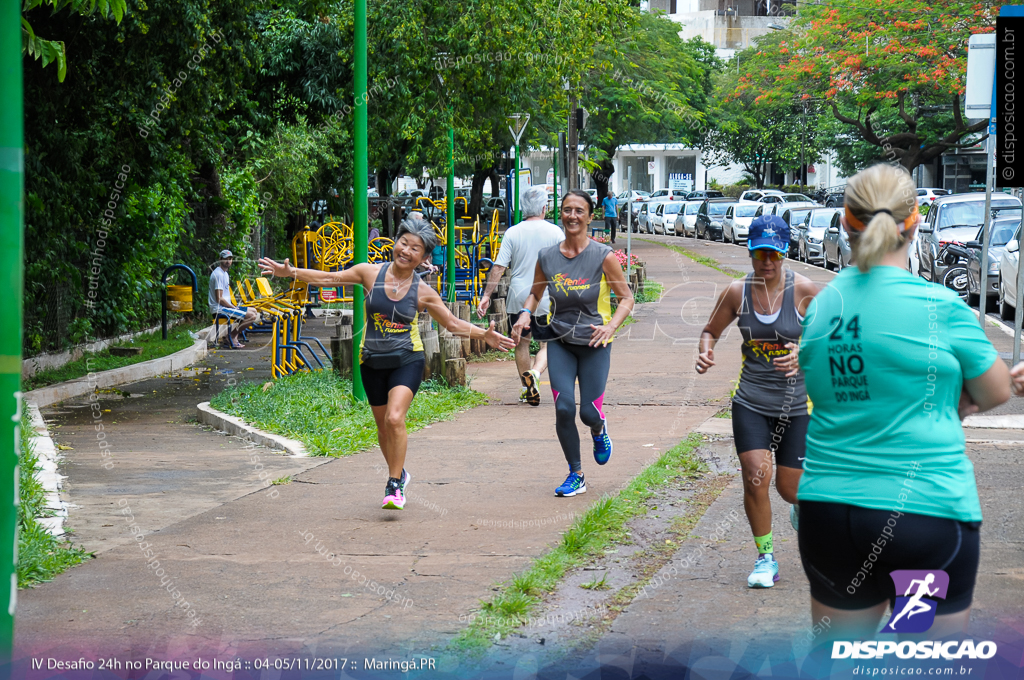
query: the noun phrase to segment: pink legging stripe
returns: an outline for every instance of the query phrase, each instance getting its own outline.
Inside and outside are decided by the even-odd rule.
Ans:
[[[603,412],[603,407],[604,393],[602,393],[597,399],[592,402],[603,420],[606,418]]]

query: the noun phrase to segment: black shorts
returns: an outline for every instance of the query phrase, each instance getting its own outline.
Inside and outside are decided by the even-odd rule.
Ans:
[[[980,522],[962,522],[952,519],[871,509],[831,502],[801,501],[798,538],[802,563],[810,583],[811,595],[822,604],[841,610],[867,609],[888,600],[895,607],[895,586],[889,572],[902,569],[943,570],[950,576],[946,599],[938,599],[936,613],[940,615],[960,612],[970,607],[979,563],[980,539]]]
[[[802,469],[805,452],[806,437],[809,421],[808,414],[792,416],[787,420],[765,416],[734,402],[732,406],[732,421],[735,444],[738,453],[755,450],[767,450],[774,451],[776,465],[791,468]]]
[[[420,356],[411,362],[392,369],[372,369],[364,364],[360,364],[360,371],[365,392],[370,406],[385,406],[388,401],[388,395],[391,389],[398,386],[408,387],[415,396],[422,381],[425,365],[424,357]]]
[[[526,338],[530,337],[533,333],[533,330],[536,328],[537,320],[535,316],[531,314],[530,321],[530,327],[522,333],[521,337]],[[520,314],[509,314],[509,328],[511,333],[511,329],[519,319]]]

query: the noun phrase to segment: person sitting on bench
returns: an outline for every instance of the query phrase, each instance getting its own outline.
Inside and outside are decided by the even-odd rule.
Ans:
[[[219,326],[216,322],[218,314],[228,319],[228,334],[230,347],[234,349],[245,348],[238,340],[241,331],[254,324],[258,319],[258,314],[254,308],[238,307],[232,303],[230,295],[230,281],[228,272],[233,262],[233,253],[226,249],[221,251],[219,265],[214,268],[210,276],[208,302],[210,310],[215,318],[215,332],[219,340]],[[239,322],[231,329],[231,321]]]

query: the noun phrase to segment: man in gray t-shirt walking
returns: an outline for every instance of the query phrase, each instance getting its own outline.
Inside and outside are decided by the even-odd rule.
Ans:
[[[542,186],[532,186],[523,193],[522,206],[523,221],[509,228],[504,234],[499,252],[490,271],[484,294],[480,299],[477,315],[482,318],[489,308],[493,291],[506,269],[511,268],[511,277],[506,307],[511,326],[516,322],[533,285],[538,254],[541,249],[560,243],[565,238],[563,230],[544,219],[547,203],[547,190]],[[542,343],[536,357],[530,357],[530,335],[528,331],[521,338],[515,349],[515,361],[523,388],[519,399],[535,406],[540,404],[539,384],[541,375],[547,367],[546,354],[546,343]],[[549,309],[549,299],[546,291],[534,315],[538,317],[547,316]],[[531,328],[537,327],[531,322]]]

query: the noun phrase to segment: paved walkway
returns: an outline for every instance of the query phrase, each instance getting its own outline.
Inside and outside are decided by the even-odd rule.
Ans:
[[[649,276],[667,285],[663,301],[642,306],[615,345],[607,401],[616,450],[612,464],[600,468],[583,458],[590,493],[573,499],[555,499],[551,490],[565,475],[548,392],[538,409],[517,405],[519,383],[511,363],[471,364],[473,387],[488,394],[493,402],[410,436],[410,505],[402,514],[377,510],[384,476],[376,450],[336,460],[287,458],[260,451],[277,476],[296,475],[274,498],[262,489],[244,444],[189,423],[194,407],[236,375],[266,379],[264,355],[227,352],[211,357],[200,375],[164,378],[124,388],[133,398],[112,395],[105,403],[116,464],[113,474],[102,470],[82,404],[65,404],[46,413],[58,441],[74,446],[68,457],[70,524],[84,544],[100,551],[97,558],[38,588],[20,593],[17,643],[22,653],[77,654],[84,649],[103,654],[258,656],[383,650],[398,658],[450,639],[494,584],[527,567],[600,494],[614,491],[725,404],[739,367],[739,334],[734,329],[719,346],[715,371],[698,378],[692,369],[695,342],[720,289],[732,279],[654,243],[635,241],[634,248],[647,263]],[[747,649],[740,641],[724,648],[720,641],[758,638],[789,640],[808,624],[807,588],[781,502],[776,523],[784,580],[771,591],[754,592],[742,587],[753,556],[745,521],[733,526],[710,555],[661,585],[657,598],[638,600],[621,614],[590,660],[663,653],[667,645],[699,645],[729,659],[740,659]],[[997,443],[973,450],[989,526],[1002,528],[986,535],[983,582],[1011,616],[1014,601],[1002,589],[1019,577],[1020,500],[1012,493],[1021,487],[1019,448]],[[123,499],[174,586],[203,623],[195,629],[146,564],[118,510]],[[735,483],[713,504],[695,533],[702,536],[742,503]],[[750,267],[743,248],[687,241],[687,245],[743,272]],[[832,276],[821,269],[793,263],[794,268],[822,281]],[[366,574],[384,589],[373,592],[351,573]],[[1017,434],[986,430],[979,435],[1004,442]],[[510,520],[540,525],[528,530],[501,527]],[[993,621],[1002,615],[994,598],[986,616]],[[693,548],[684,544],[676,560]]]
[[[443,641],[463,627],[458,617],[475,609],[493,583],[507,579],[558,540],[562,531],[602,493],[615,491],[657,456],[722,407],[738,365],[738,336],[728,338],[718,374],[696,380],[691,349],[720,286],[730,278],[651,244],[636,244],[651,277],[673,288],[664,301],[637,310],[636,321],[616,343],[608,392],[610,427],[616,442],[615,458],[606,468],[584,463],[590,493],[573,499],[557,499],[552,492],[566,471],[554,432],[554,414],[548,393],[539,409],[516,405],[519,383],[511,363],[471,365],[473,385],[496,401],[412,435],[410,442],[410,506],[401,515],[377,509],[384,479],[377,450],[327,462],[264,455],[276,465],[274,475],[320,462],[277,490],[276,498],[261,490],[242,443],[189,424],[190,408],[224,383],[226,370],[263,380],[265,368],[245,372],[239,353],[211,357],[210,372],[125,387],[125,392],[156,396],[109,400],[110,438],[116,449],[114,474],[101,470],[80,404],[65,404],[49,413],[57,440],[75,447],[68,457],[69,500],[76,505],[69,523],[89,546],[104,548],[97,558],[19,597],[18,648],[38,652],[90,650],[106,654],[152,649],[168,655],[179,648],[258,655],[366,648],[413,652]],[[203,622],[195,629],[134,545],[119,509],[126,504],[177,590]],[[527,531],[500,528],[500,521],[534,521],[541,527]],[[384,587],[375,592],[349,576],[355,570]],[[333,563],[316,552],[336,554]]]

